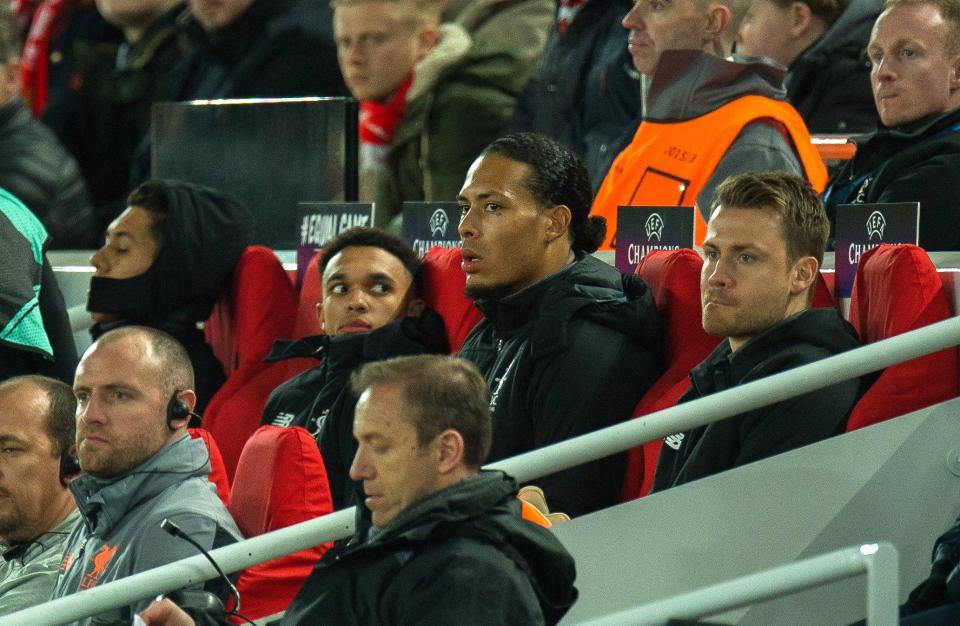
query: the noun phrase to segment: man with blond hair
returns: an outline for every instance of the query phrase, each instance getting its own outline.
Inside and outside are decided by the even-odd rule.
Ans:
[[[875,133],[855,139],[857,153],[834,178],[824,197],[831,219],[835,219],[835,207],[840,204],[920,202],[919,244],[927,250],[960,250],[960,230],[957,226],[955,199],[960,195],[960,102],[960,0],[890,0],[874,25],[867,51],[872,66],[871,81],[875,103],[882,125]]]
[[[849,350],[859,345],[855,330],[831,308],[810,309],[810,305],[830,228],[822,205],[808,182],[787,173],[750,173],[734,177],[720,184],[703,245],[704,262],[701,274],[702,323],[705,332],[725,338],[713,352],[689,373],[693,385],[679,401],[690,401]],[[661,449],[653,489],[662,490],[842,433],[850,410],[873,377],[839,382],[835,385],[667,437]]]
[[[399,213],[402,201],[453,201],[469,166],[483,147],[501,133],[528,75],[516,71],[510,56],[484,46],[475,46],[470,33],[459,23],[440,24],[440,3],[436,0],[333,0],[334,32],[340,67],[351,94],[360,101],[361,179],[361,198],[376,201],[375,222],[383,227]]]

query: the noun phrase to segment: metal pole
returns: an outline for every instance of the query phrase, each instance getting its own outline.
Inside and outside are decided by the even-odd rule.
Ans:
[[[647,442],[704,425],[760,407],[765,406],[902,362],[960,344],[960,317],[954,317],[929,326],[880,341],[803,366],[663,410],[636,420],[630,420],[547,447],[525,453],[488,465],[492,469],[500,469],[524,482],[635,447]]]
[[[703,398],[667,409],[640,419],[628,421],[492,464],[487,467],[505,471],[524,482],[632,448],[650,441],[796,396],[927,354],[960,344],[960,316],[947,320]],[[178,588],[200,575],[204,580],[216,577],[216,571],[198,557],[186,559],[1,618],[0,626],[64,623],[129,604],[144,597]],[[348,536],[352,529],[353,508],[336,514],[335,532],[322,523],[333,516],[312,520],[216,550],[211,552],[226,572],[233,572],[276,557],[327,541]],[[129,592],[129,586],[136,579],[137,596]]]
[[[616,625],[649,626],[661,625],[673,618],[696,619],[798,592],[832,582],[865,573],[868,578],[868,625],[873,626],[895,626],[898,620],[897,591],[898,570],[896,549],[888,542],[848,548],[748,575],[581,623],[582,626],[612,626]],[[886,600],[871,606],[878,594],[889,594]]]

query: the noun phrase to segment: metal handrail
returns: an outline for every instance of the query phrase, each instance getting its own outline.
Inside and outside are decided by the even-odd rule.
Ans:
[[[580,623],[583,626],[660,626],[672,619],[696,619],[795,593],[847,578],[865,574],[867,579],[867,622],[869,626],[894,626],[898,623],[899,571],[897,549],[890,543],[876,543],[847,548],[730,580]]]
[[[960,344],[960,316],[943,321],[728,390],[672,407],[637,420],[632,420],[495,463],[487,467],[505,471],[524,482],[632,448],[647,442],[819,389],[902,362]],[[218,573],[202,556],[194,556],[0,618],[0,626],[18,626],[23,624],[54,626],[134,603],[142,599],[216,577]],[[210,552],[225,572],[233,572],[276,557],[352,534],[352,508],[217,549]]]

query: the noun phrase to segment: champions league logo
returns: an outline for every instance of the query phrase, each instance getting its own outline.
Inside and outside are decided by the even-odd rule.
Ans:
[[[866,223],[866,227],[868,238],[872,240],[875,236],[882,241],[885,227],[886,227],[886,220],[882,213],[878,211],[874,211],[869,216]]]
[[[654,236],[658,242],[661,240],[664,224],[661,216],[657,213],[652,213],[646,220],[644,228],[648,241],[652,241]]]
[[[431,216],[429,220],[429,226],[431,234],[435,237],[440,238],[445,237],[449,223],[448,217],[446,213],[443,209],[436,209]]]

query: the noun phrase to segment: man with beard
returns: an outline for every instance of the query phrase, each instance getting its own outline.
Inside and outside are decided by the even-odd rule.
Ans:
[[[80,518],[72,495],[67,488],[67,481],[77,470],[70,450],[74,443],[74,415],[76,403],[71,388],[59,380],[31,375],[8,379],[0,384],[0,534],[5,544],[0,561],[0,616],[47,601],[55,582],[67,538]]]
[[[474,298],[484,317],[465,342],[460,354],[478,365],[492,391],[493,441],[488,461],[500,460],[629,419],[634,406],[660,374],[661,338],[655,303],[646,284],[636,276],[619,274],[615,269],[590,255],[604,238],[604,218],[588,215],[592,194],[588,174],[582,161],[561,144],[537,134],[515,134],[493,141],[471,166],[458,199],[461,210],[460,233],[467,295]],[[575,516],[618,503],[625,469],[624,455],[614,455],[538,480],[553,508]]]
[[[204,442],[187,434],[187,423],[196,401],[189,358],[181,345],[169,335],[153,329],[132,326],[106,333],[86,351],[79,364],[73,390],[76,398],[77,453],[84,474],[69,484],[83,518],[68,540],[53,598],[61,597],[197,554],[195,546],[161,529],[161,522],[168,519],[207,550],[238,540],[242,536],[208,479],[210,458]],[[145,601],[83,620],[78,624],[131,623],[133,612],[149,604]]]
[[[720,184],[703,245],[704,261],[701,276],[702,325],[707,333],[726,337],[709,357],[690,372],[692,387],[679,401],[688,401],[819,360],[859,346],[855,330],[831,308],[811,310],[810,306],[830,227],[826,213],[811,185],[797,176],[781,172],[742,174]],[[846,381],[666,438],[660,453],[653,489],[661,490],[815,442],[843,431],[850,411],[873,377]]]

